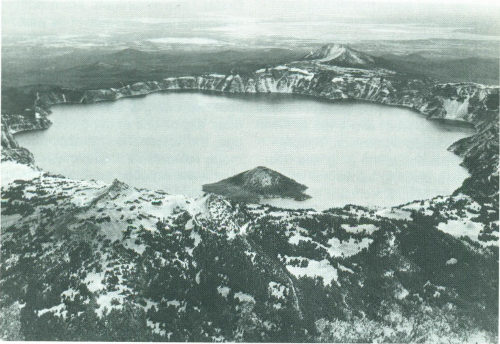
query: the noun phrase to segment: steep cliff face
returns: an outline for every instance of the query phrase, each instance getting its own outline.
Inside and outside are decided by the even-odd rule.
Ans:
[[[37,108],[36,112],[31,113],[27,114],[2,114],[2,125],[9,129],[7,130],[13,134],[25,131],[37,130],[41,130],[49,128],[51,124],[50,120],[46,117],[49,113],[49,111],[41,108]]]
[[[459,190],[467,193],[485,201],[491,201],[498,209],[498,200],[499,178],[498,166],[499,158],[499,130],[498,121],[481,124],[476,135],[460,140],[451,146],[449,149],[464,158],[462,165],[466,167],[471,174],[471,177],[467,178]]]
[[[9,131],[8,127],[2,119],[1,136],[1,143],[2,147],[1,154],[1,160],[4,161],[13,160],[19,162],[23,164],[32,164],[34,161],[33,154],[26,149],[20,146]]]
[[[104,101],[111,101],[126,97],[143,96],[151,93],[163,91],[202,91],[226,93],[278,93],[307,95],[330,100],[359,100],[376,102],[383,104],[408,107],[432,118],[438,118],[468,122],[473,124],[492,119],[497,115],[498,107],[493,100],[498,97],[498,88],[468,83],[435,84],[432,80],[415,79],[383,69],[368,70],[317,64],[306,62],[298,62],[289,65],[259,70],[249,76],[208,74],[196,77],[167,78],[159,81],[140,82],[120,88],[79,91],[61,89],[41,94],[37,104],[40,109],[48,109],[51,105],[69,103],[90,103]]]

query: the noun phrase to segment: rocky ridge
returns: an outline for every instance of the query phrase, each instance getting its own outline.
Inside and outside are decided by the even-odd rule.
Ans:
[[[14,137],[8,129],[7,125],[5,125],[2,120],[1,137],[2,157],[2,161],[7,161],[11,160],[19,162],[23,164],[30,164],[34,163],[33,154],[26,149],[22,147],[20,147]]]

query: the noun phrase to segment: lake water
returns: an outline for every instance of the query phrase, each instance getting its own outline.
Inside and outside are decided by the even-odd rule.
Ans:
[[[109,182],[116,178],[134,186],[161,189],[173,194],[200,195],[202,184],[214,182],[260,165],[273,169],[308,186],[307,193],[313,198],[303,202],[288,200],[273,200],[268,203],[290,207],[310,207],[321,209],[349,204],[388,206],[450,193],[455,190],[467,176],[466,170],[458,165],[461,159],[446,149],[455,141],[472,133],[471,129],[458,128],[426,120],[423,116],[405,109],[365,103],[332,103],[294,96],[225,96],[196,93],[165,93],[114,102],[85,105],[55,106],[50,117],[54,124],[47,130],[16,135],[20,144],[33,152],[37,165],[48,171],[74,178],[103,180]]]

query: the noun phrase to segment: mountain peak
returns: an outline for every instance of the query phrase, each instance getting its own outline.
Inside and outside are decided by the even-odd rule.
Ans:
[[[347,45],[335,43],[325,45],[313,52],[311,52],[304,57],[305,60],[313,60],[325,64],[353,67],[367,67],[372,66],[375,62],[373,57],[365,53],[353,49]]]
[[[251,170],[244,172],[245,178],[245,183],[250,185],[260,187],[260,188],[272,185],[278,182],[282,177],[286,177],[275,171],[263,166],[259,166]]]
[[[253,169],[245,171],[234,176],[215,183],[203,185],[203,191],[222,195],[236,201],[255,202],[262,198],[292,198],[296,200],[304,200],[311,197],[302,192],[308,188],[304,185],[300,184],[294,180],[264,166],[259,166]]]

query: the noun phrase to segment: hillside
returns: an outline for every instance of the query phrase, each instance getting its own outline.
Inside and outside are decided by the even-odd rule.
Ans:
[[[348,206],[323,212],[308,210],[284,210],[261,205],[234,204],[220,197],[209,195],[197,199],[134,188],[117,181],[108,184],[92,181],[78,181],[33,170],[20,169],[17,163],[9,161],[2,164],[2,173],[10,172],[12,181],[2,187],[1,317],[3,338],[32,340],[229,341],[424,342],[496,342],[498,310],[498,251],[495,245],[498,232],[488,225],[488,208],[461,194],[376,211],[361,207]],[[464,215],[472,226],[462,225]]]

